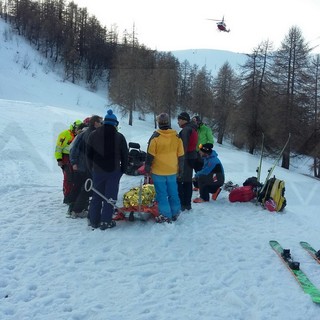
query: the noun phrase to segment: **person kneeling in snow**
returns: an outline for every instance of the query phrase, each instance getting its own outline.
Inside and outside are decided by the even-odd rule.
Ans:
[[[209,202],[209,194],[212,193],[212,200],[216,200],[221,190],[221,187],[224,183],[225,178],[224,173],[224,169],[216,151],[212,150],[214,144],[208,143],[204,144],[199,144],[199,152],[204,161],[202,169],[195,174],[195,178],[198,182],[200,192],[200,196],[192,201],[195,203]]]

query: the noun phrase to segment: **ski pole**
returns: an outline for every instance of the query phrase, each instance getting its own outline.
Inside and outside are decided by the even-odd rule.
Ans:
[[[283,148],[279,154],[278,158],[275,161],[273,165],[268,171],[267,179],[266,179],[267,181],[269,177],[270,178],[271,175],[281,158],[289,142],[291,137],[291,133],[290,132],[287,140]]]
[[[291,137],[291,133],[290,132],[287,140],[284,146],[275,161],[272,167],[269,168],[268,173],[267,175],[264,183],[258,194],[257,198],[257,202],[260,202],[260,197],[265,190],[267,183],[267,182],[271,176],[274,170],[281,158],[283,153],[285,150],[289,142]]]
[[[142,196],[142,178],[140,181],[139,192],[138,207],[139,212],[141,212]]]
[[[260,158],[258,166],[256,170],[257,174],[257,180],[260,184],[261,171],[262,165],[263,154],[264,148],[264,133],[262,133],[261,151]]]

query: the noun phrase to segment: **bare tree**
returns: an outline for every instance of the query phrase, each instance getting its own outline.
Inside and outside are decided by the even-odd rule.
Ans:
[[[263,121],[264,123],[263,111],[265,104],[265,98],[268,94],[267,90],[268,76],[268,69],[270,54],[272,47],[273,46],[267,41],[261,43],[258,47],[254,49],[252,53],[247,55],[247,62],[241,67],[242,71],[241,76],[241,102],[238,109],[237,116],[237,120],[238,128],[237,132],[238,138],[238,143],[242,141],[249,146],[248,147],[249,153],[253,154],[257,146],[260,142],[260,138],[263,130]]]
[[[199,115],[203,118],[204,116],[209,117],[212,115],[210,111],[212,109],[213,101],[213,91],[212,93],[213,79],[211,73],[206,70],[206,67],[204,67],[196,74],[191,92],[192,99],[190,105],[190,109],[195,113]]]
[[[292,138],[283,154],[282,161],[282,167],[288,169],[290,165],[290,154],[293,144],[297,149],[303,142],[302,137],[306,137],[303,131],[305,128],[304,124],[305,115],[309,102],[307,93],[309,81],[308,71],[309,61],[309,50],[308,46],[305,42],[301,32],[299,28],[294,26],[290,28],[289,32],[281,44],[281,48],[275,52],[274,61],[272,72],[272,78],[275,90],[273,99],[276,101],[276,107],[273,111],[277,116],[273,118],[275,127],[274,143],[281,147],[284,143],[290,133]]]
[[[238,80],[233,70],[227,61],[220,69],[218,73],[217,77],[213,82],[213,94],[214,98],[213,115],[214,122],[217,133],[217,143],[222,144],[227,128],[228,123],[231,111],[233,112],[237,103],[238,87]]]
[[[124,33],[123,40],[124,45],[118,47],[116,54],[116,59],[114,62],[113,67],[110,73],[109,90],[109,97],[114,104],[118,104],[121,108],[122,115],[129,114],[129,125],[133,125],[133,111],[136,111],[139,101],[143,100],[141,86],[143,76],[145,67],[144,63],[140,57],[140,48],[139,43],[135,35],[134,25],[132,34]]]
[[[320,178],[320,117],[319,108],[320,92],[319,88],[320,66],[320,55],[318,54],[312,58],[310,67],[311,73],[312,78],[310,88],[312,98],[310,106],[310,132],[309,138],[304,145],[302,152],[313,157],[313,163],[312,167],[314,176]]]
[[[198,66],[196,65],[191,66],[189,62],[185,59],[179,66],[178,90],[178,104],[182,109],[186,110],[190,110],[192,105],[192,98],[193,100],[192,93],[196,76],[198,72]]]

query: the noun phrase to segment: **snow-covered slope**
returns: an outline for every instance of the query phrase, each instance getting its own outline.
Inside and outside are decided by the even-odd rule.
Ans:
[[[269,246],[269,240],[276,239],[286,248],[291,248],[294,258],[299,261],[311,280],[320,288],[319,266],[299,246],[299,240],[305,240],[320,248],[319,181],[278,167],[274,173],[286,182],[288,204],[283,214],[273,214],[252,203],[229,203],[227,191],[222,191],[217,201],[193,205],[193,209],[172,225],[159,225],[150,220],[146,222],[118,222],[116,229],[91,231],[84,219],[66,219],[67,207],[62,204],[62,174],[54,159],[54,144],[58,133],[77,118],[83,119],[94,112],[104,116],[106,102],[102,95],[92,93],[80,87],[59,80],[58,76],[51,72],[44,72],[39,63],[39,56],[21,39],[15,37],[9,42],[2,39],[4,24],[0,19],[0,191],[1,258],[0,263],[0,319],[13,320],[41,319],[148,320],[221,320],[318,319],[319,309],[301,289]],[[216,145],[216,149],[225,168],[226,178],[240,184],[254,174],[258,161],[256,157],[229,147]],[[154,129],[151,120],[141,121],[135,115],[134,126],[127,126],[127,119],[117,113],[121,129],[128,141],[139,142],[145,151],[147,142]],[[140,183],[140,177],[123,175],[121,182],[118,205],[121,205],[123,194]],[[12,58],[17,50],[24,56],[28,54],[33,66],[26,70]],[[272,163],[265,161],[263,165],[263,177]]]

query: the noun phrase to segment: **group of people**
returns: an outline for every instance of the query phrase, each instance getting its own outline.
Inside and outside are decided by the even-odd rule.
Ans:
[[[146,173],[151,175],[155,188],[159,211],[158,222],[168,222],[175,221],[178,217],[181,211],[192,210],[192,193],[199,190],[200,196],[194,199],[193,203],[209,202],[211,192],[213,200],[216,200],[219,193],[224,182],[224,170],[216,152],[213,149],[213,137],[212,130],[202,122],[199,116],[195,116],[191,119],[187,112],[183,112],[178,115],[178,124],[181,129],[179,133],[171,128],[169,114],[163,113],[157,116],[158,128],[152,135],[148,143],[147,155],[145,163],[145,169]]]
[[[56,146],[55,157],[63,172],[63,188],[64,198],[63,202],[69,205],[68,214],[74,218],[82,218],[87,217],[92,228],[99,228],[103,230],[116,226],[116,222],[112,220],[119,190],[120,179],[127,170],[128,162],[128,148],[125,136],[117,130],[119,123],[111,108],[103,119],[97,115],[87,118],[83,121],[77,120],[67,129],[59,134]],[[191,210],[192,196],[193,191],[199,191],[199,197],[194,199],[193,203],[208,202],[212,193],[212,199],[216,200],[224,181],[224,170],[217,154],[213,149],[214,140],[211,129],[202,122],[200,116],[195,116],[191,119],[187,112],[183,112],[178,115],[178,124],[181,129],[179,133],[171,127],[170,116],[166,113],[162,113],[157,116],[158,128],[149,139],[145,164],[145,173],[151,177],[154,185],[159,212],[159,216],[155,218],[158,223],[175,221],[183,210]],[[94,192],[86,192],[85,187],[85,181],[91,177]]]
[[[113,204],[102,199],[98,193],[104,195],[106,199],[113,199],[116,203],[118,194],[120,180],[122,175],[126,172],[128,163],[128,149],[126,139],[117,129],[119,123],[116,116],[110,108],[103,120],[99,115],[94,115],[88,119],[86,124],[80,120],[76,120],[69,129],[61,132],[58,136],[55,153],[55,157],[63,172],[63,186],[64,202],[70,206],[68,212],[71,218],[82,218],[87,217],[92,228],[99,228],[102,230],[115,227],[116,223],[112,219],[114,208]],[[98,192],[87,192],[85,187],[86,179],[92,178],[93,189]]]

